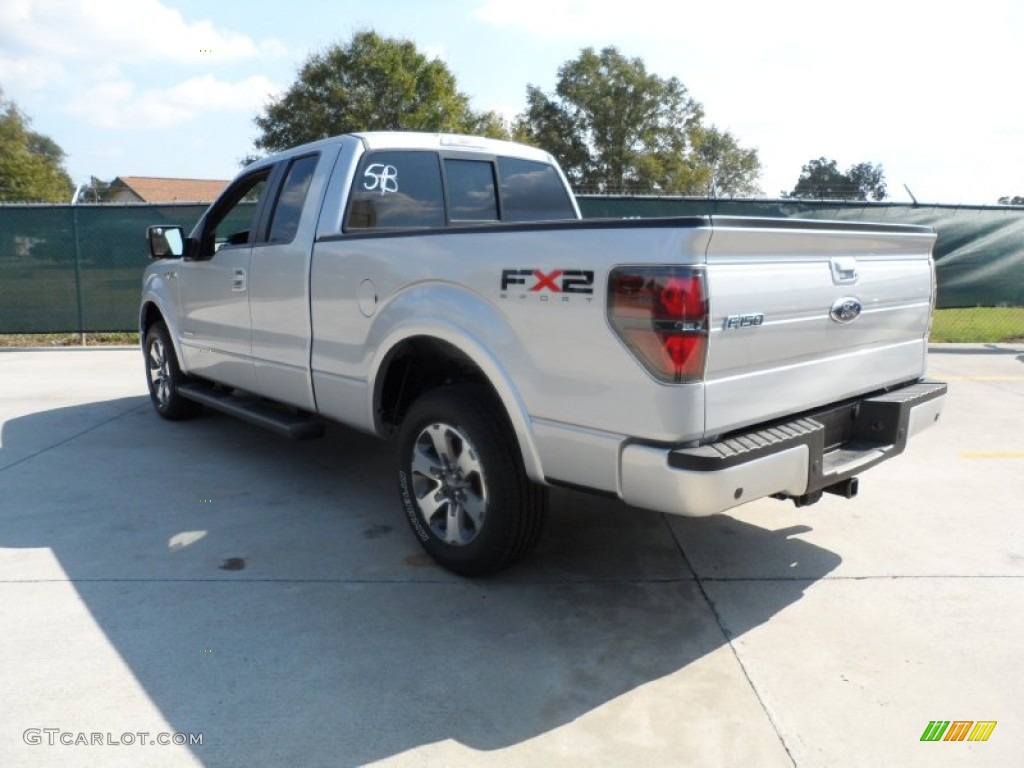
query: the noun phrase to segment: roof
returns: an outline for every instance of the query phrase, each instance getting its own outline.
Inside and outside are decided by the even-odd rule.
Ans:
[[[541,162],[551,162],[551,156],[544,150],[515,142],[461,134],[416,132],[392,131],[372,131],[352,133],[369,149],[425,149],[475,151],[498,155],[503,155],[535,160]]]
[[[412,149],[475,151],[487,154],[506,156],[555,164],[555,160],[549,153],[535,147],[508,141],[458,134],[417,132],[409,131],[371,131],[337,135],[287,149],[257,160],[245,170],[263,167],[290,157],[317,150],[346,141],[357,140],[368,150],[392,149],[397,150]]]
[[[113,181],[106,196],[110,197],[120,190],[125,189],[133,193],[143,202],[212,202],[230,182],[226,180],[193,179],[152,177],[121,176]]]

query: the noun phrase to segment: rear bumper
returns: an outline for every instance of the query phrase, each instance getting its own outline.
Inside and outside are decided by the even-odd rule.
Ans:
[[[662,512],[690,516],[712,515],[764,496],[780,495],[805,500],[903,452],[910,437],[934,423],[942,412],[947,386],[942,382],[921,381],[878,395],[855,399],[800,415],[787,421],[761,426],[700,447],[680,449],[633,444],[625,447],[621,454],[621,494],[626,503]]]

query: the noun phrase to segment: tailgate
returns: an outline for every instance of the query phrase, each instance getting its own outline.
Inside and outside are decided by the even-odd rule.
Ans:
[[[715,435],[918,378],[924,374],[933,287],[931,253],[936,234],[924,227],[805,220],[741,219],[712,216],[713,230],[707,253],[708,294],[710,301],[710,326],[706,378],[705,434]]]

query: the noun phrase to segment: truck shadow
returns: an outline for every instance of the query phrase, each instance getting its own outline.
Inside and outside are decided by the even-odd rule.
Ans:
[[[661,515],[630,509],[615,501],[556,490],[547,535],[534,557],[515,569],[488,580],[461,580],[431,565],[407,531],[392,483],[390,444],[333,426],[324,440],[296,444],[216,414],[178,425],[158,420],[142,397],[40,412],[4,423],[0,456],[6,504],[0,515],[0,548],[47,548],[130,673],[176,732],[205,734],[204,744],[190,749],[207,766],[271,763],[361,765],[449,739],[473,750],[494,750],[542,737],[582,718],[616,727],[604,707],[648,684],[671,677],[799,600],[806,589],[841,563],[838,555],[791,536],[796,530],[771,531],[722,516],[685,522],[679,542]],[[691,541],[716,540],[716,565],[698,577],[727,581],[730,564],[756,558],[771,584],[722,629],[683,553]],[[728,706],[677,682],[673,702],[677,715]],[[103,730],[128,730],[134,725],[119,714]],[[31,711],[29,693],[15,705]]]

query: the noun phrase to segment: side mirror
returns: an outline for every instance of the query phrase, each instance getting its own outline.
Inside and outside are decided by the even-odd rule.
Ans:
[[[184,254],[184,240],[183,228],[179,226],[151,226],[146,229],[149,248],[150,258],[154,259],[179,258]]]

